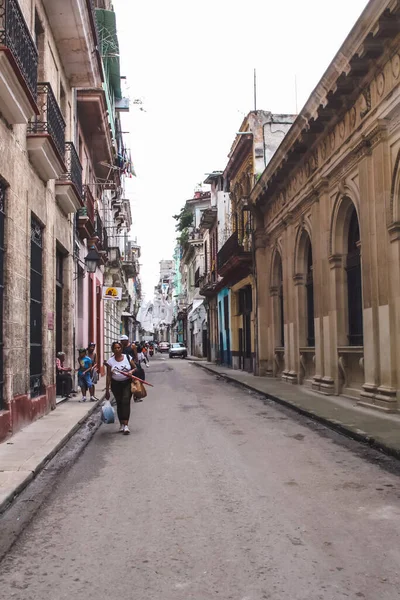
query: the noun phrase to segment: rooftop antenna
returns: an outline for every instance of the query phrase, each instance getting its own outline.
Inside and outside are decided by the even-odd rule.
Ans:
[[[257,109],[257,85],[256,72],[256,68],[254,68],[254,110],[256,113]]]
[[[295,90],[295,103],[296,113],[294,114],[298,115],[298,101],[297,84],[297,77],[296,73],[294,78]]]

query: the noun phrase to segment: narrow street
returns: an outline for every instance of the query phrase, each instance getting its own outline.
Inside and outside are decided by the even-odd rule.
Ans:
[[[51,497],[0,565],[0,598],[23,600],[111,600],[122,598],[140,600],[208,600],[212,598],[243,600],[337,600],[341,599],[394,600],[399,598],[400,530],[399,483],[395,462],[306,420],[245,391],[217,379],[185,361],[168,359],[166,355],[155,358],[146,374],[155,387],[143,403],[133,405],[130,437],[118,435],[116,426],[102,425],[76,464],[65,474]]]

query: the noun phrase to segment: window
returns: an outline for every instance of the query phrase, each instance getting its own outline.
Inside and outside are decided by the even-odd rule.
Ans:
[[[353,207],[350,219],[348,238],[348,251],[346,259],[347,288],[348,304],[348,340],[350,346],[363,346],[363,316],[362,293],[361,261],[360,250],[360,235],[358,218],[355,208]]]
[[[34,28],[35,42],[38,53],[38,81],[45,81],[44,72],[44,52],[45,44],[44,33],[44,29],[41,20],[36,10],[35,13],[35,21]]]
[[[42,345],[42,312],[43,292],[42,288],[43,278],[43,229],[40,223],[32,216],[31,219],[31,241],[30,282],[30,391],[32,397],[39,396],[42,392],[43,350]]]
[[[5,218],[5,199],[6,187],[0,180],[0,411],[3,407],[3,402],[4,398],[3,394],[4,382],[4,366],[3,347],[4,343],[3,336],[3,312],[4,290],[4,262]]]
[[[315,346],[315,335],[314,312],[314,300],[313,277],[313,268],[312,249],[310,240],[308,240],[307,248],[306,253],[306,263],[307,267],[306,276],[306,292],[307,314],[307,344],[310,348]]]

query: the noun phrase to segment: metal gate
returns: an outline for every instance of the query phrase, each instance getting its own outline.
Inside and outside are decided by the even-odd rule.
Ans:
[[[39,396],[42,392],[43,358],[42,335],[42,315],[43,293],[42,285],[43,283],[43,229],[40,223],[33,217],[31,217],[31,245],[30,278],[30,389],[31,397]]]

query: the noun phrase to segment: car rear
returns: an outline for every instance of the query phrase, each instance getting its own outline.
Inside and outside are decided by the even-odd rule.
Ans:
[[[170,348],[169,351],[169,357],[172,358],[177,357],[186,358],[187,356],[187,349],[183,344],[177,343],[173,343]]]

